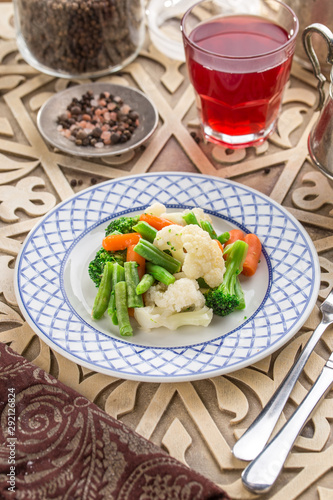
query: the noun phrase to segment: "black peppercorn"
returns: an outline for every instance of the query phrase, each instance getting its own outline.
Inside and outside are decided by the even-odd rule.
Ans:
[[[95,127],[92,131],[91,133],[93,137],[98,138],[102,135],[102,131],[99,127]]]
[[[108,92],[103,92],[98,96],[94,96],[92,92],[88,91],[79,99],[74,97],[71,103],[67,107],[67,114],[63,113],[57,117],[58,131],[64,136],[70,140],[74,141],[77,146],[93,146],[97,148],[102,148],[106,145],[123,143],[129,140],[137,127],[139,123],[139,114],[133,110],[118,97],[113,98]],[[121,110],[117,114],[114,110],[116,105],[115,99],[122,103]]]

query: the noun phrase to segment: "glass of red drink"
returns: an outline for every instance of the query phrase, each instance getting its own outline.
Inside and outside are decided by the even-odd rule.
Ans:
[[[275,128],[280,109],[284,90],[288,81],[298,30],[298,21],[296,15],[289,7],[279,0],[203,0],[190,8],[183,16],[181,26],[189,76],[196,93],[197,103],[203,131],[205,138],[211,142],[233,148],[260,145]]]

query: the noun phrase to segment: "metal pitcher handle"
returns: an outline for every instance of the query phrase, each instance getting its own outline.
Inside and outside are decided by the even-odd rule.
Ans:
[[[325,101],[325,93],[323,88],[326,81],[326,78],[321,71],[320,63],[312,45],[311,37],[313,33],[317,33],[322,36],[327,43],[328,47],[328,51],[327,62],[333,65],[333,33],[325,25],[318,23],[314,23],[304,29],[302,38],[303,40],[303,45],[309,59],[313,67],[315,75],[318,80],[317,88],[319,92],[319,101],[317,106],[316,111],[321,109]]]

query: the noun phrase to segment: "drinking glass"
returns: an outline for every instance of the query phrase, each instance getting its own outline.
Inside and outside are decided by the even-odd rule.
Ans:
[[[284,90],[288,81],[298,30],[298,21],[296,15],[289,7],[279,0],[202,0],[186,11],[181,22],[181,27],[188,71],[191,82],[195,90],[198,109],[204,136],[208,141],[233,148],[259,145],[274,131],[280,110]]]

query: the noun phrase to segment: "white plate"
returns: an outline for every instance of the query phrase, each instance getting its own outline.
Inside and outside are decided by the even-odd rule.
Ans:
[[[126,177],[97,185],[76,194],[53,209],[28,235],[16,263],[15,286],[18,303],[28,323],[49,346],[71,360],[96,371],[122,378],[154,382],[188,381],[221,375],[250,365],[271,354],[291,338],[304,323],[315,305],[320,283],[320,269],[317,254],[310,238],[298,221],[281,206],[255,190],[228,180],[198,174],[176,173],[158,173]],[[108,221],[123,214],[138,213],[155,201],[160,201],[173,210],[196,206],[202,207],[212,215],[218,233],[234,227],[256,233],[263,243],[263,251],[257,274],[242,281],[247,307],[225,318],[215,317],[210,327],[184,327],[174,332],[162,328],[148,333],[136,328],[131,339],[122,339],[107,317],[97,322],[91,320],[90,313],[96,290],[88,275],[88,264],[100,247]]]

